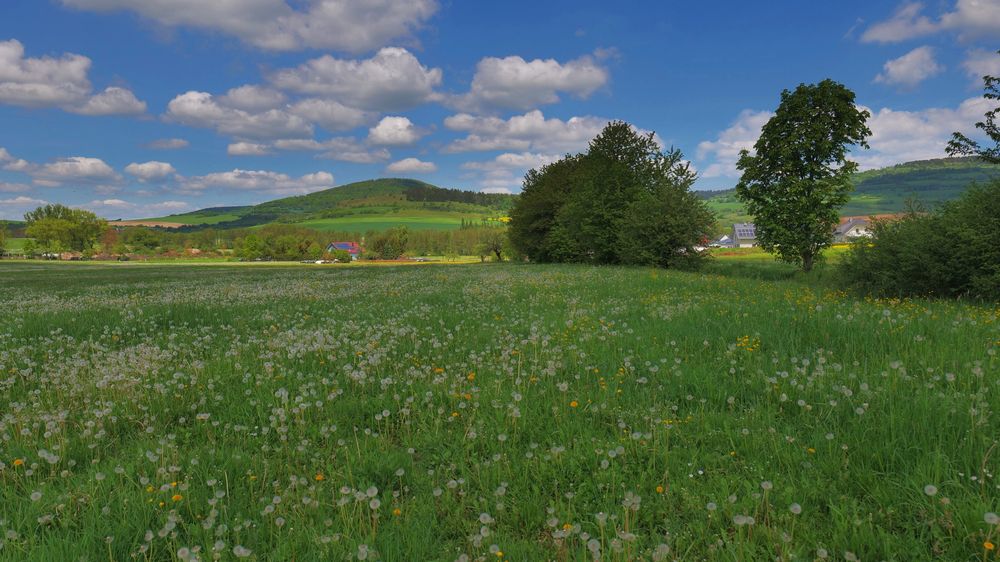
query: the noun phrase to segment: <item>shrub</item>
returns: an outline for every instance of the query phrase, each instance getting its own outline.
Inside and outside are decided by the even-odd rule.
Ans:
[[[899,221],[875,221],[872,239],[856,241],[842,261],[841,272],[847,283],[864,292],[878,296],[896,296],[967,297],[1000,301],[1000,246],[996,237],[1000,231],[1000,179],[983,186],[972,186],[960,199],[945,204],[932,213],[912,212]]]

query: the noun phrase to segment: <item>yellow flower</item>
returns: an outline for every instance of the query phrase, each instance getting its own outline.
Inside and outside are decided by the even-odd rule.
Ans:
[[[502,558],[504,554],[503,551],[499,550],[495,553],[497,558]]]
[[[466,377],[468,381],[474,381],[476,377],[476,373],[474,372],[470,372]]]
[[[15,459],[14,458],[13,465],[14,466],[16,467],[24,465],[24,460],[19,458]]]
[[[983,543],[984,550],[985,549],[989,551],[990,551],[994,550],[995,546],[991,541],[988,540]]]
[[[394,516],[400,516],[401,514],[402,513],[400,508],[395,508],[392,512]]]
[[[657,487],[656,485],[656,491],[658,494],[662,494],[664,492],[664,488],[662,485],[658,485]]]
[[[314,477],[314,479],[318,482],[325,480],[325,476],[321,473],[317,473]]]
[[[177,502],[182,500],[183,498],[184,497],[180,494],[175,494],[171,497],[172,501]]]
[[[450,416],[454,418],[459,416],[459,413],[457,411],[453,411]]]
[[[578,407],[579,403],[575,400],[574,400],[569,403],[570,407],[574,408]]]
[[[814,448],[811,447],[807,449],[807,452],[810,454],[815,454],[816,451],[815,448]]]

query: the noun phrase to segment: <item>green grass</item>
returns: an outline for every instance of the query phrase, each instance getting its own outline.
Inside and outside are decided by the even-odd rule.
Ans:
[[[295,223],[295,225],[322,231],[356,232],[381,231],[397,226],[404,226],[413,230],[452,230],[460,228],[463,218],[468,222],[478,223],[482,217],[477,215],[466,215],[454,213],[412,210],[389,214],[366,215],[360,214],[343,217],[316,219]]]
[[[364,268],[246,267],[0,263],[0,382],[4,404],[0,424],[0,560],[176,560],[198,548],[199,559],[234,559],[233,549],[253,560],[372,560],[591,560],[588,543],[606,560],[813,560],[824,550],[837,561],[852,553],[862,560],[996,560],[982,545],[1000,534],[987,513],[999,511],[1000,308],[965,303],[855,299],[808,275],[772,280],[742,278],[742,265],[781,269],[782,265],[740,258],[717,260],[710,272],[682,273],[639,268],[509,265]]]
[[[5,242],[4,246],[6,250],[11,251],[19,252],[23,249],[29,238],[7,238]]]

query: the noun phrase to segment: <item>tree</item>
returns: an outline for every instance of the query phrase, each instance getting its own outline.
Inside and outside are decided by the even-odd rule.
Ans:
[[[515,249],[536,261],[600,263],[626,263],[670,267],[685,262],[693,265],[698,261],[687,259],[697,253],[694,248],[708,233],[714,220],[704,204],[689,191],[696,178],[679,150],[662,150],[653,133],[641,133],[628,123],[616,121],[610,123],[592,140],[586,153],[565,158],[526,175],[523,192],[511,213],[510,240]]]
[[[953,133],[953,138],[948,144],[946,149],[948,154],[952,156],[962,156],[975,155],[990,163],[1000,164],[1000,124],[997,123],[997,119],[1000,115],[1000,104],[997,107],[985,113],[984,120],[975,124],[976,128],[982,130],[996,145],[992,147],[983,147],[977,142],[959,132]],[[984,91],[983,97],[988,100],[1000,101],[1000,77],[987,75],[983,77]]]
[[[504,243],[506,238],[504,231],[498,228],[491,228],[486,231],[481,239],[479,252],[481,256],[492,254],[498,263],[503,260]]]
[[[857,169],[857,164],[846,159],[851,145],[869,148],[866,139],[872,134],[866,125],[870,113],[855,106],[855,94],[843,85],[828,79],[813,85],[800,84],[793,92],[784,90],[776,114],[765,124],[754,147],[756,155],[742,150],[737,166],[743,173],[735,192],[755,220],[757,240],[764,249],[777,254],[780,260],[800,265],[807,273],[821,256],[821,251],[833,242],[833,230],[839,221],[839,210],[848,200],[852,186],[850,178]]]
[[[80,209],[74,209],[58,204],[50,204],[38,208],[25,214],[24,217],[28,224],[25,232],[28,237],[36,238],[43,247],[50,246],[58,242],[61,247],[76,251],[83,251],[93,246],[107,227],[106,221],[98,217],[92,212]]]
[[[401,226],[392,228],[375,236],[371,242],[370,249],[375,256],[380,259],[393,260],[398,258],[406,252],[408,246],[409,232],[405,226]]]
[[[7,221],[0,221],[0,256],[3,256],[6,246],[6,241],[8,233],[7,230]]]
[[[255,260],[265,257],[266,250],[266,246],[262,239],[254,234],[250,234],[243,239],[241,245],[239,253],[241,258],[249,260]]]

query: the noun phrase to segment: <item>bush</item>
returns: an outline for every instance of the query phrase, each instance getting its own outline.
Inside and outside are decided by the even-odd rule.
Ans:
[[[945,204],[933,213],[912,212],[899,221],[875,221],[872,239],[856,241],[842,261],[841,272],[847,283],[866,293],[878,296],[903,297],[909,296],[966,297],[1000,301],[1000,245],[996,239],[1000,229],[1000,179],[983,186],[972,186],[960,199]]]

